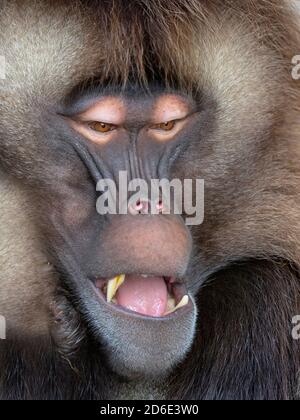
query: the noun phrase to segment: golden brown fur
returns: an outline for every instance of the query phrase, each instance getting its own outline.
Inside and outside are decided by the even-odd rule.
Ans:
[[[289,324],[291,317],[300,313],[300,287],[298,283],[300,259],[300,83],[291,78],[291,60],[300,50],[299,27],[289,1],[275,0],[202,0],[81,1],[0,1],[0,55],[5,56],[7,64],[7,79],[0,82],[0,163],[2,171],[10,173],[0,177],[0,314],[5,315],[16,334],[26,331],[27,336],[52,335],[67,360],[66,373],[71,365],[70,354],[81,344],[85,330],[79,333],[80,323],[63,316],[61,321],[63,333],[53,329],[53,304],[57,294],[51,291],[57,283],[57,276],[48,265],[48,254],[39,246],[42,242],[35,221],[39,214],[30,199],[38,173],[50,178],[52,174],[45,174],[42,147],[34,137],[40,130],[41,110],[62,100],[78,86],[94,79],[100,83],[126,83],[136,81],[144,87],[155,77],[179,89],[207,94],[217,103],[216,124],[213,135],[208,134],[200,168],[197,156],[188,168],[177,166],[187,177],[207,178],[207,211],[204,225],[193,233],[195,242],[202,245],[197,257],[201,278],[210,281],[199,296],[199,306],[205,308],[205,298],[217,312],[219,306],[226,313],[236,304],[237,312],[229,315],[228,324],[218,321],[223,329],[229,326],[238,331],[242,324],[235,321],[247,313],[250,322],[258,323],[258,319],[279,331],[274,353],[276,384],[259,379],[256,393],[252,385],[243,393],[242,373],[235,381],[236,370],[229,380],[226,372],[221,380],[215,378],[225,372],[234,342],[226,336],[224,340],[228,346],[222,363],[216,363],[209,374],[201,376],[200,367],[217,355],[217,347],[222,345],[221,337],[214,348],[208,331],[202,326],[194,347],[194,365],[188,362],[173,376],[171,397],[213,399],[240,398],[296,399],[295,377],[300,367],[300,352],[296,343],[289,341]],[[247,278],[252,271],[258,280],[257,289],[240,285],[239,278]],[[261,262],[235,274],[232,263],[242,264],[251,259]],[[102,393],[89,388],[80,394],[87,398],[102,398]],[[80,398],[70,385],[70,392],[53,394],[57,398]],[[207,344],[208,352],[197,353],[202,340]],[[260,352],[256,338],[252,348],[240,351]],[[16,396],[13,387],[3,393],[5,397]],[[263,318],[269,309],[274,317],[274,322]],[[226,281],[231,279],[237,293],[229,290]],[[97,378],[86,375],[85,380],[97,384]],[[267,302],[261,299],[271,290],[273,294]],[[229,294],[227,304],[220,298],[225,292]],[[259,308],[257,318],[251,318],[257,304]],[[269,361],[255,368],[268,369]],[[214,316],[213,309],[201,321]],[[249,366],[255,363],[248,352]],[[269,273],[268,281],[264,281],[263,272]],[[251,296],[243,305],[244,294]],[[15,146],[11,148],[11,139],[17,139]],[[91,355],[97,353],[92,344]],[[266,345],[271,348],[272,336]],[[259,337],[260,330],[258,325],[255,332]],[[217,322],[211,327],[214,334]]]
[[[49,334],[49,303],[53,298],[51,292],[54,287],[54,274],[42,250],[42,239],[40,238],[34,223],[34,216],[31,210],[32,202],[26,193],[15,181],[13,182],[2,174],[0,189],[1,198],[0,209],[0,235],[1,239],[0,250],[0,263],[1,269],[0,280],[1,284],[0,303],[1,315],[5,317],[8,323],[7,328],[7,334],[13,332],[21,336],[25,335],[36,336]]]

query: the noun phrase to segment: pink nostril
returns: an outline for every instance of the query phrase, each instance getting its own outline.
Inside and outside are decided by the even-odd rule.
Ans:
[[[141,214],[148,214],[149,212],[149,202],[145,200],[142,201],[140,200],[135,203],[136,204],[130,205],[129,206],[129,210],[130,214],[134,215]]]
[[[144,208],[144,203],[140,201],[137,202],[135,207],[136,211],[142,211]]]
[[[162,200],[160,200],[158,204],[157,203],[156,207],[159,212],[162,212],[164,208],[164,206]]]
[[[128,209],[130,214],[135,215],[141,214],[148,215],[152,207],[150,202],[148,201],[150,200],[138,200],[137,202],[129,204]],[[165,208],[164,204],[162,200],[159,200],[155,206],[156,210],[159,214],[162,214]]]

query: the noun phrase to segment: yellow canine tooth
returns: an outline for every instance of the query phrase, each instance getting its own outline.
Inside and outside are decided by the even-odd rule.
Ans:
[[[107,302],[110,303],[111,303],[121,285],[124,283],[125,279],[125,275],[121,275],[117,276],[113,279],[109,280],[107,287]]]
[[[166,313],[166,315],[169,315],[175,312],[181,308],[185,306],[189,303],[189,296],[187,295],[186,294],[176,306],[174,309]]]
[[[167,310],[168,312],[172,312],[174,309],[176,305],[175,299],[171,297],[169,297],[168,300],[167,306]]]
[[[187,305],[188,305],[189,301],[189,296],[187,295],[186,294],[178,304],[175,309],[176,310],[177,310]]]

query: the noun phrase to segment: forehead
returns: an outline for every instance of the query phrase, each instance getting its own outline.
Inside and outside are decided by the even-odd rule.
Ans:
[[[138,89],[131,89],[128,91],[113,91],[96,89],[82,94],[78,95],[71,101],[68,114],[75,115],[79,115],[83,118],[119,124],[131,120],[149,120],[156,122],[167,121],[171,119],[177,119],[184,118],[185,115],[191,112],[196,108],[196,104],[193,98],[181,92],[157,90],[153,92],[145,92]]]

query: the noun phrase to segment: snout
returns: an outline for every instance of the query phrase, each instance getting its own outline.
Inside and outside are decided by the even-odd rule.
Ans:
[[[140,215],[135,216],[129,215],[124,216],[112,216],[101,236],[101,242],[99,252],[99,257],[102,262],[101,275],[109,277],[121,273],[133,273],[181,277],[186,271],[190,256],[192,247],[192,242],[191,235],[180,217],[156,215],[152,216]]]

